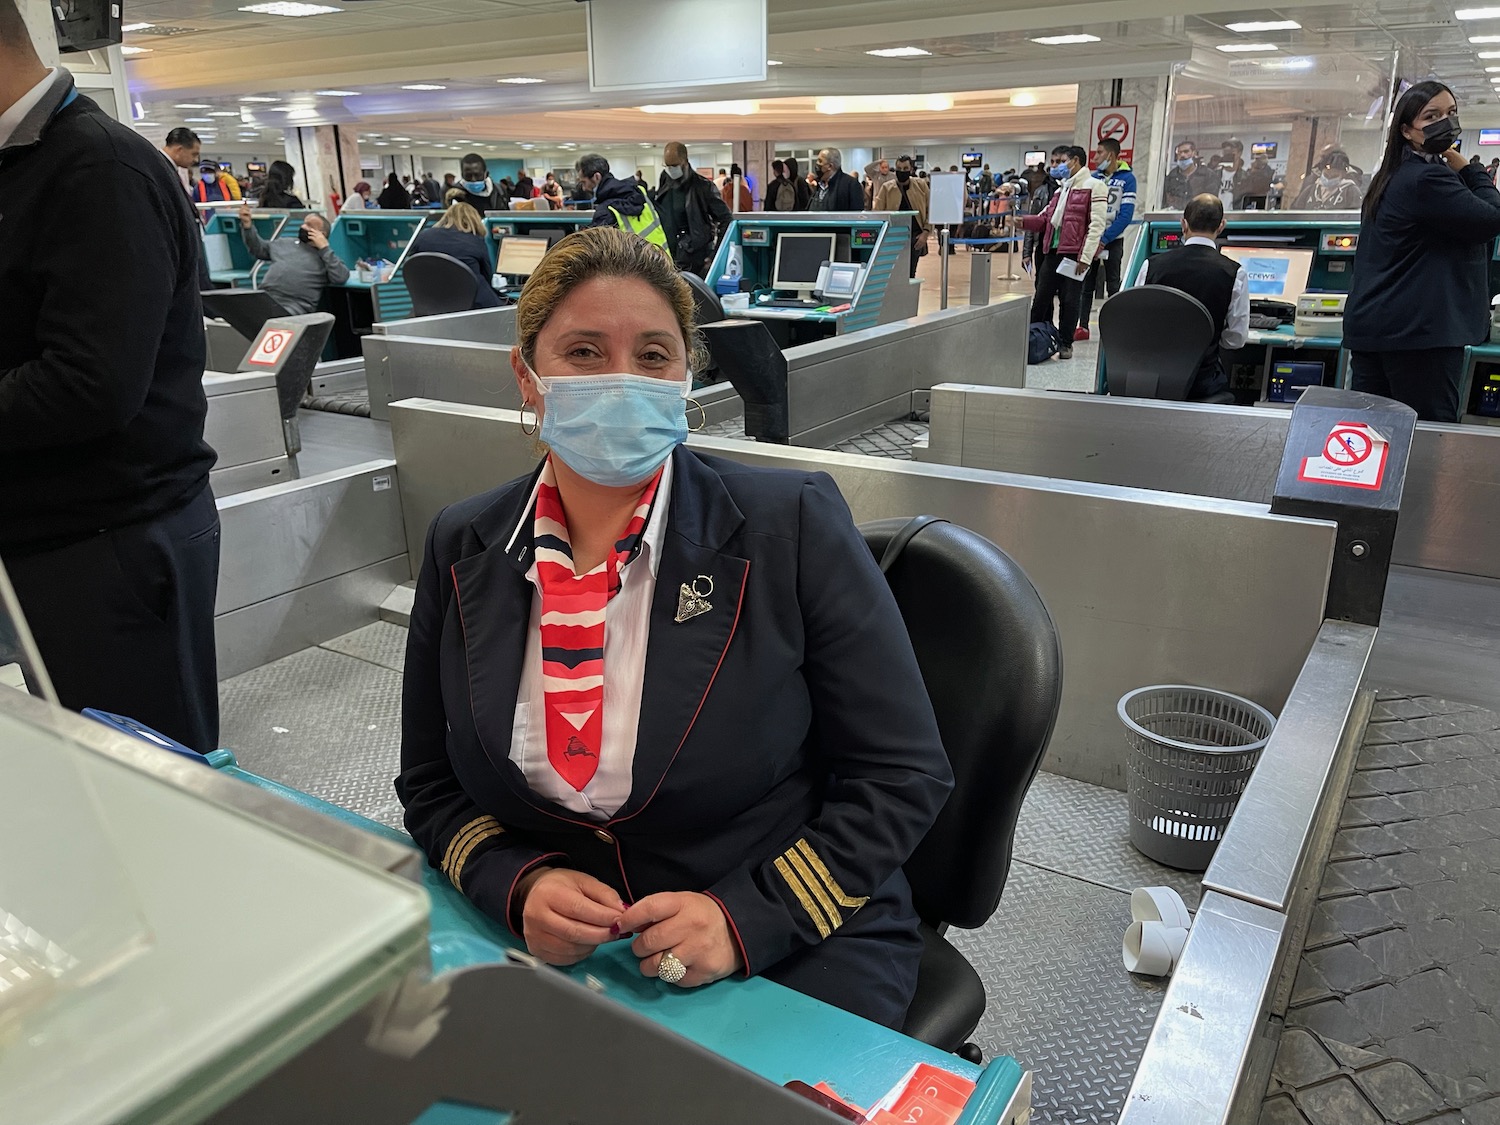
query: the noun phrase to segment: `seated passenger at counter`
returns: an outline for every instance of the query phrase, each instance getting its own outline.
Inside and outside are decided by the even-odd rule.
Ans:
[[[526,412],[535,412],[548,454],[533,473],[444,509],[430,527],[411,620],[403,694],[402,769],[395,783],[410,834],[462,892],[548,964],[576,964],[605,943],[628,938],[643,975],[688,989],[736,974],[760,975],[887,1025],[900,1026],[914,990],[922,945],[902,865],[931,826],[953,781],[899,609],[835,486],[825,474],[752,468],[682,447],[692,371],[700,360],[691,292],[663,253],[633,235],[603,226],[572,234],[546,256],[521,293],[512,363]]]
[[[1243,347],[1248,338],[1250,308],[1248,276],[1244,266],[1220,252],[1216,240],[1225,228],[1223,205],[1218,196],[1204,193],[1192,198],[1184,209],[1181,223],[1183,245],[1143,263],[1134,285],[1151,284],[1169,286],[1195,297],[1206,307],[1214,321],[1214,336],[1204,354],[1187,399],[1200,401],[1228,390],[1228,379],[1220,360],[1220,348],[1233,350]]]
[[[498,307],[501,303],[491,284],[493,265],[490,259],[483,220],[477,211],[465,203],[455,200],[435,225],[422,230],[412,242],[408,254],[433,253],[445,254],[458,259],[475,274],[476,288],[472,309]]]
[[[259,289],[269,295],[290,315],[300,315],[318,311],[326,288],[347,282],[350,275],[347,267],[334,253],[328,243],[329,223],[323,215],[311,214],[306,217],[295,239],[282,237],[267,243],[253,226],[251,209],[242,206],[239,213],[242,238],[252,257],[271,263],[260,281]]]

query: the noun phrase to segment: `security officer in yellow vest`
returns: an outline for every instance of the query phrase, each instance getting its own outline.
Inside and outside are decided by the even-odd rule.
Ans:
[[[579,186],[592,192],[596,207],[591,226],[615,226],[634,233],[666,251],[668,245],[667,238],[647,193],[647,188],[633,177],[622,179],[612,178],[608,161],[596,152],[581,156],[574,166]]]

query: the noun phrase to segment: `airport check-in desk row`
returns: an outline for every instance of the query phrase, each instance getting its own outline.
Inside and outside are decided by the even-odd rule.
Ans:
[[[1063,703],[1046,768],[1119,788],[1126,768],[1113,710],[1121,692],[1144,682],[1207,682],[1261,701],[1282,718],[1205,882],[1201,907],[1125,1110],[1129,1123],[1233,1121],[1262,1091],[1301,917],[1312,904],[1306,878],[1319,870],[1369,705],[1361,680],[1376,630],[1362,621],[1325,620],[1384,582],[1378,547],[1353,584],[1339,578],[1342,525],[1314,514],[1281,514],[1268,506],[743,442],[693,438],[689,444],[748,463],[829,471],[861,521],[926,511],[961,522],[1003,546],[1032,577],[1059,629],[1067,668]],[[127,1120],[198,1121],[260,1081],[216,1120],[261,1121],[266,1105],[308,1106],[308,1120],[337,1120],[341,1106],[358,1106],[360,1119],[407,1125],[434,1094],[498,1107],[556,1108],[528,1086],[528,1076],[553,1074],[570,1018],[624,1019],[647,1054],[678,1062],[676,1070],[642,1065],[633,1051],[618,1060],[636,1076],[610,1079],[611,1120],[747,1120],[828,1120],[795,1103],[763,1101],[780,1093],[713,1058],[745,1059],[770,1040],[802,1043],[794,1025],[749,1023],[733,1005],[709,1021],[741,1027],[737,1048],[718,1033],[625,997],[625,1006],[709,1045],[706,1057],[608,1004],[615,977],[604,968],[602,1001],[536,970],[501,967],[440,978],[438,994],[406,975],[420,964],[424,918],[409,895],[369,872],[409,870],[410,852],[380,852],[382,842],[322,818],[311,821],[267,791],[186,762],[164,766],[158,753],[28,705],[0,717],[89,744],[89,771],[110,775],[121,792],[120,763],[238,811],[236,822],[273,821],[282,854],[302,835],[350,868],[341,897],[363,881],[366,907],[344,911],[334,932],[362,934],[286,995],[262,987],[259,1002],[226,997],[224,1011],[242,1021],[234,1067],[220,1062],[230,1041],[183,1021],[184,1047],[168,1066],[132,1052],[110,1094],[147,1089],[184,1109]],[[220,642],[260,620],[258,663],[369,621],[380,594],[416,571],[426,526],[439,507],[528,470],[534,457],[514,411],[420,400],[392,405],[396,456],[221,501],[227,596],[242,600],[255,579],[267,595],[220,616]],[[846,1027],[812,1054],[831,1076],[890,1084],[910,1056],[871,1064]],[[1008,1084],[985,1109],[972,1103],[964,1123],[1010,1121],[1021,1076],[997,1058],[987,1070]],[[363,595],[332,572],[355,563],[357,550],[397,553]],[[1398,505],[1405,461],[1400,426],[1381,423],[1397,453],[1371,512]],[[464,1067],[433,1063],[450,1049],[459,1060],[478,1043],[513,1066]],[[332,586],[365,609],[361,622],[312,605]],[[194,877],[178,864],[148,884],[151,904]],[[282,914],[286,905],[271,894],[243,905],[263,918]],[[281,967],[261,960],[244,974],[247,988]],[[705,1115],[708,1089],[743,1091]],[[1283,465],[1311,451],[1305,433],[1284,452]],[[681,1096],[664,1108],[652,1083],[666,1083]],[[499,1007],[528,1013],[524,1021],[494,1021]],[[272,846],[258,827],[240,849]],[[287,894],[327,895],[297,879]],[[783,1063],[773,1082],[808,1075]],[[568,1081],[565,1091],[587,1100],[594,1092]],[[172,934],[174,956],[194,945]],[[378,963],[367,960],[373,942],[386,951]],[[167,847],[184,862],[199,850]],[[76,1065],[54,1053],[53,1068]],[[157,804],[179,801],[156,789]]]
[[[1361,233],[1358,212],[1277,212],[1245,211],[1226,214],[1226,229],[1219,239],[1221,250],[1247,268],[1254,324],[1260,301],[1273,302],[1284,310],[1284,324],[1251,328],[1245,347],[1221,355],[1237,405],[1280,405],[1293,403],[1305,386],[1350,386],[1349,355],[1342,345],[1344,304],[1352,285],[1355,255]],[[1459,396],[1465,423],[1500,418],[1500,341],[1469,347]],[[1164,212],[1145,215],[1122,273],[1122,284],[1130,286],[1145,262],[1182,244],[1181,213]],[[1491,248],[1490,296],[1500,295],[1500,243]],[[1096,390],[1103,394],[1109,382],[1102,357],[1096,377]]]

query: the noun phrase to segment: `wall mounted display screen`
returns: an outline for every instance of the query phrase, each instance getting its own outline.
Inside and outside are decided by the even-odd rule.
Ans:
[[[1500,129],[1481,129],[1479,132],[1479,138],[1478,143],[1481,145],[1500,145]]]

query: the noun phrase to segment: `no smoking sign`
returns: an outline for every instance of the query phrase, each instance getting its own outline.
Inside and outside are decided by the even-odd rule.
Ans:
[[[292,330],[268,329],[261,335],[248,360],[251,364],[274,367],[280,362],[283,353],[293,340],[295,334]]]
[[[1121,158],[1127,162],[1132,159],[1136,129],[1137,106],[1093,107],[1090,134],[1093,145],[1097,150],[1098,141],[1111,140],[1119,143],[1121,150]]]

